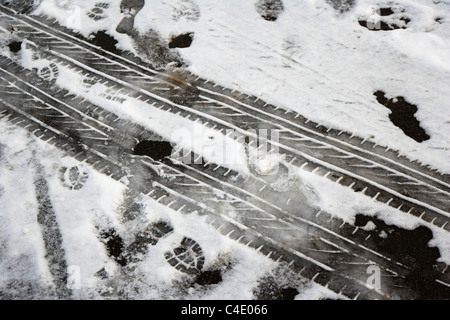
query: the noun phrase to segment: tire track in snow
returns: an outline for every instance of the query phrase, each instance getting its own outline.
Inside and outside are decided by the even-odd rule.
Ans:
[[[61,233],[55,212],[53,208],[49,193],[48,185],[43,173],[43,171],[39,163],[35,159],[35,178],[34,183],[38,208],[37,220],[41,227],[46,253],[46,260],[48,264],[49,270],[53,278],[55,294],[59,298],[68,299],[71,295],[71,291],[68,286],[68,266],[65,259],[65,251]]]
[[[423,169],[419,170],[416,168],[409,170],[407,165],[400,160],[401,164],[396,164],[387,157],[382,156],[377,163],[372,159],[366,161],[364,153],[371,149],[360,149],[354,146],[357,144],[344,143],[345,148],[342,148],[342,142],[338,149],[333,145],[330,147],[339,153],[340,149],[350,148],[350,150],[342,152],[335,156],[327,154],[326,152],[319,153],[315,152],[320,148],[331,149],[325,144],[321,140],[317,145],[317,133],[315,138],[306,137],[309,144],[313,144],[312,146],[308,145],[301,152],[312,148],[314,152],[305,155],[314,155],[311,157],[307,157],[309,161],[298,161],[297,157],[292,156],[288,159],[293,163],[299,166],[305,165],[309,162],[317,162],[317,158],[325,157],[325,165],[328,163],[333,163],[333,169],[338,170],[340,174],[334,179],[340,183],[349,186],[355,190],[364,192],[375,199],[396,208],[419,217],[426,221],[446,229],[450,228],[447,222],[448,201],[446,200],[449,192],[448,183],[444,182],[448,179],[441,180],[432,175],[432,171],[428,172],[424,175]],[[104,69],[104,65],[115,66],[119,66],[119,69],[110,70],[110,74],[120,75],[120,71],[125,80],[134,69],[115,63],[112,59],[105,63],[102,56],[98,56],[94,60],[93,64],[99,63]],[[296,125],[294,130],[289,130],[282,146],[289,145],[293,145],[289,138],[292,134],[296,135],[300,126]],[[359,179],[359,181],[370,185],[369,189],[361,188],[353,178],[358,179],[361,175],[368,178]],[[214,97],[213,101],[218,101],[220,104],[220,99],[217,99],[218,94],[213,91],[209,92],[203,88],[202,92],[210,94]],[[78,50],[71,50],[71,54],[82,60],[83,50],[75,53]],[[144,77],[145,79],[155,81],[153,75],[156,71],[147,69],[151,74]],[[245,104],[241,103],[237,104],[227,96],[228,104],[231,100],[234,104],[231,109],[235,110],[237,105],[249,105],[247,100]],[[438,206],[438,215],[429,213],[430,206]],[[67,53],[67,49],[71,47],[66,44],[58,44],[64,48],[62,52]],[[181,89],[179,80],[176,84],[172,84],[171,88]],[[195,110],[197,119],[202,118],[202,111]],[[141,91],[138,83],[135,96],[142,98],[139,93]],[[288,154],[293,152],[298,154],[296,148],[287,148]],[[171,105],[169,100],[169,104],[168,111],[177,110],[176,106]],[[211,117],[207,116],[203,118],[203,123],[210,122]],[[428,204],[425,209],[420,207],[420,202],[427,202]],[[328,172],[322,173],[327,177],[334,177]],[[237,119],[232,117],[227,120],[231,123]],[[107,78],[103,81],[107,83],[114,79]],[[196,83],[190,79],[188,83],[184,82],[184,86],[188,86],[189,82]],[[348,161],[352,169],[351,171],[342,168],[348,168]],[[167,79],[173,80],[174,77],[169,77],[164,80],[167,84]],[[246,120],[242,126],[248,126],[248,120]],[[296,140],[304,140],[305,136],[301,136]],[[395,200],[396,197],[403,199],[399,202]],[[353,175],[353,171],[359,172],[357,176]],[[410,202],[408,206],[405,206],[405,200]],[[278,126],[277,129],[281,128],[283,132],[284,126]],[[260,122],[266,119],[256,118]],[[308,166],[313,170],[319,168]],[[361,145],[366,142],[362,140],[359,144]],[[324,164],[320,159],[319,166]],[[391,197],[388,193],[394,194],[395,197]],[[339,132],[336,136],[340,136],[343,132]],[[209,82],[202,80],[204,85]],[[387,169],[390,174],[382,171]],[[242,124],[238,123],[238,127],[241,128]],[[274,122],[273,117],[268,120]],[[375,185],[371,182],[378,181]],[[185,108],[183,112],[189,112]],[[254,119],[255,115],[249,115]],[[309,127],[307,131],[312,132]],[[201,86],[196,87],[202,90]],[[325,137],[328,143],[329,138]],[[44,37],[48,40],[48,35]],[[59,47],[55,43],[55,48]],[[138,66],[134,63],[134,68]],[[226,88],[221,88],[223,92]],[[387,189],[383,186],[388,185]],[[415,201],[418,197],[419,202]],[[381,172],[377,173],[376,169]],[[215,84],[212,88],[216,88]],[[349,159],[353,159],[353,163]],[[106,70],[101,70],[102,73]],[[158,94],[155,99],[158,99]],[[257,111],[257,108],[252,109]],[[395,167],[395,170],[390,168]],[[198,77],[195,78],[200,81]],[[375,144],[372,149],[376,147]],[[56,30],[55,32],[61,32]],[[286,150],[281,151],[286,152]],[[394,192],[389,191],[394,190]]]
[[[164,198],[164,195],[160,195],[162,196],[158,195],[157,200],[158,201],[162,201],[160,200]],[[154,191],[155,190],[151,191],[154,192]],[[156,193],[158,193],[157,191]],[[323,249],[322,251],[324,251]],[[16,73],[17,75],[17,72]],[[30,77],[30,76],[29,75],[29,77]],[[70,98],[70,97],[69,96],[69,98]],[[58,109],[59,109],[59,108],[58,107]],[[97,141],[98,141],[98,140],[97,139]],[[279,227],[278,226],[278,228],[279,228]],[[288,229],[289,229],[289,228],[288,227]],[[329,270],[328,269],[328,271],[329,271]]]

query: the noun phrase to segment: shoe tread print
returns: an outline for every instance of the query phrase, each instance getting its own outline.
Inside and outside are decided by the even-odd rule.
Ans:
[[[198,274],[202,270],[205,260],[203,253],[203,251],[198,243],[194,240],[190,238],[184,237],[179,246],[171,252],[166,252],[165,257],[168,263],[180,271],[189,274]]]

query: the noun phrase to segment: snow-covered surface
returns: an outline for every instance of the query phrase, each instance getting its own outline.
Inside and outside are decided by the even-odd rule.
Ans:
[[[407,29],[384,32],[369,31],[358,24],[358,17],[368,18],[376,16],[374,8],[391,3],[359,0],[349,12],[338,14],[326,1],[283,1],[285,10],[275,22],[263,20],[254,9],[254,1],[217,1],[213,0],[191,1],[170,1],[158,0],[148,4],[135,16],[135,29],[142,34],[154,29],[167,42],[171,37],[188,32],[194,32],[194,41],[190,47],[178,50],[191,72],[225,86],[255,95],[272,104],[296,111],[316,122],[333,128],[345,130],[396,150],[412,159],[418,160],[446,173],[450,172],[450,143],[448,137],[450,130],[450,95],[447,84],[450,80],[450,32],[447,24],[450,17],[450,3],[443,1],[397,1],[393,7],[401,9],[411,21]],[[106,11],[105,19],[94,21],[86,16],[96,1],[48,1],[43,1],[36,13],[43,13],[55,17],[62,24],[87,36],[93,32],[105,29],[119,41],[118,47],[133,51],[135,47],[128,36],[116,32],[117,23],[125,16],[118,10],[120,1],[110,1],[111,5]],[[377,90],[384,90],[389,98],[401,96],[419,106],[416,117],[432,138],[420,144],[405,135],[388,120],[389,110],[378,103],[373,94]],[[177,12],[185,7],[189,4],[201,13],[177,16]]]
[[[360,0],[347,12],[339,13],[323,0],[283,0],[284,10],[276,21],[267,21],[258,16],[253,0],[152,0],[136,15],[135,28],[142,35],[152,28],[168,41],[172,36],[187,32],[194,32],[194,41],[190,47],[177,50],[189,71],[222,85],[257,96],[275,105],[298,112],[316,122],[350,132],[396,150],[412,159],[420,161],[443,172],[450,173],[450,33],[450,5],[449,1],[413,0],[399,0],[394,3],[411,20],[407,29],[384,32],[369,31],[358,24],[359,17],[377,19],[373,6],[389,2]],[[101,217],[108,217],[109,224],[119,220],[118,207],[123,199],[124,185],[89,169],[89,178],[84,188],[76,191],[64,189],[56,176],[60,166],[80,165],[75,160],[63,157],[59,151],[2,120],[0,126],[0,238],[7,239],[13,247],[0,247],[4,259],[0,261],[0,286],[18,274],[45,282],[46,266],[40,264],[44,250],[36,217],[37,207],[32,180],[32,163],[38,158],[48,176],[50,192],[65,246],[68,264],[81,267],[81,294],[92,298],[90,288],[95,287],[95,273],[104,267],[113,275],[115,267],[96,238],[91,222],[104,223]],[[254,251],[221,235],[195,213],[186,216],[146,199],[144,204],[149,221],[168,220],[177,232],[151,248],[135,280],[145,284],[129,283],[129,296],[148,299],[186,297],[174,283],[182,283],[184,275],[167,264],[163,254],[179,242],[181,236],[193,237],[202,243],[206,264],[232,264],[232,268],[224,274],[223,281],[208,288],[189,288],[188,297],[194,299],[251,299],[259,279],[279,271],[276,263]],[[85,88],[82,77],[61,66],[57,85],[84,96],[124,118],[129,118],[188,148],[195,142],[194,150],[202,150],[208,160],[219,162],[224,159],[222,143],[211,147],[208,138],[216,132],[205,132],[183,118],[174,117],[131,98],[120,104],[106,99],[107,89],[100,84]],[[298,174],[313,192],[324,209],[351,223],[357,213],[375,215],[388,223],[411,229],[424,222],[314,175],[299,170]],[[119,48],[135,51],[135,45],[128,35],[116,33],[115,28],[123,17],[119,0],[110,1],[104,19],[94,21],[86,16],[97,1],[67,0],[43,0],[36,13],[55,17],[60,23],[85,35],[104,29],[119,41]],[[417,119],[430,136],[430,140],[418,143],[404,135],[388,118],[389,110],[378,103],[372,93],[381,89],[390,97],[403,96],[418,106]],[[297,279],[279,279],[290,283],[300,291],[296,299],[317,299],[337,296],[323,288]],[[442,261],[450,263],[450,240],[446,232],[429,225],[434,237],[431,244],[439,247]],[[32,61],[24,45],[20,62],[29,69],[47,63],[43,60]],[[243,160],[223,163],[243,171],[247,170]],[[244,151],[235,145],[227,147],[239,159]],[[186,130],[189,134],[173,135],[174,130]],[[133,292],[133,285],[140,287],[140,293]]]

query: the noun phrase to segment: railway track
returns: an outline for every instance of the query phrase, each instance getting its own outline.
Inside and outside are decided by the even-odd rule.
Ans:
[[[408,259],[381,249],[373,232],[350,225],[300,198],[284,196],[272,203],[265,200],[274,191],[266,177],[254,175],[246,176],[212,163],[187,164],[170,157],[160,161],[132,154],[133,148],[142,140],[162,140],[158,134],[135,123],[121,119],[112,113],[63,88],[56,87],[44,76],[23,68],[12,60],[2,57],[0,61],[1,116],[28,130],[41,139],[60,148],[73,157],[90,165],[100,172],[120,181],[126,176],[153,183],[136,183],[136,191],[176,210],[202,212],[224,234],[250,246],[276,260],[285,260],[301,275],[348,297],[365,299],[378,298],[407,297],[414,294],[408,275],[415,268]],[[295,167],[310,171],[361,191],[377,200],[414,215],[447,231],[449,182],[448,177],[401,158],[396,153],[343,133],[320,127],[296,115],[249,97],[215,85],[189,74],[162,73],[140,65],[131,57],[122,57],[107,52],[75,37],[67,31],[26,16],[18,17],[2,6],[2,28],[13,26],[17,37],[26,39],[28,48],[55,66],[64,66],[104,84],[112,90],[124,90],[127,96],[138,99],[155,107],[199,122],[206,127],[224,132],[230,129],[241,132],[243,137],[252,135],[251,129],[262,127],[280,132],[280,140],[268,142],[286,155],[285,168]],[[447,264],[436,264],[432,281],[424,286],[438,287],[438,293],[448,294],[449,278]],[[375,263],[380,266],[387,286],[383,292],[367,287],[367,266]],[[237,217],[221,211],[224,207],[240,213]]]

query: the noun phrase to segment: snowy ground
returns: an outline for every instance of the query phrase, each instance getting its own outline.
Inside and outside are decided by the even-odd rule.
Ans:
[[[103,1],[109,5],[95,11],[99,19],[89,17],[98,1],[64,0],[43,0],[35,12],[55,17],[60,23],[86,36],[99,30],[105,30],[118,41],[118,48],[131,51],[151,61],[154,52],[137,39],[156,31],[161,41],[169,43],[178,34],[193,33],[193,43],[188,47],[167,51],[168,59],[178,60],[191,72],[221,85],[251,94],[280,107],[298,112],[316,122],[326,126],[347,131],[398,151],[413,160],[417,160],[444,173],[450,173],[450,92],[447,87],[450,82],[450,2],[425,0],[371,1],[284,0],[276,21],[263,20],[255,5],[257,1],[169,0],[148,1],[134,18],[134,36],[116,31],[117,26],[128,13],[120,10],[121,0]],[[122,276],[101,245],[97,243],[92,224],[120,224],[120,208],[124,195],[124,185],[108,178],[89,168],[85,168],[88,178],[80,190],[70,190],[61,184],[58,173],[61,167],[83,166],[75,160],[63,157],[57,149],[2,120],[0,127],[0,290],[15,278],[44,285],[51,280],[42,258],[45,253],[36,217],[38,208],[33,183],[33,172],[38,162],[49,182],[49,191],[61,230],[68,265],[78,267],[81,274],[80,290],[73,292],[80,298],[102,298],[97,294],[110,290],[122,297],[144,299],[253,299],[258,296],[263,278],[277,288],[288,286],[297,289],[296,299],[340,298],[336,294],[298,277],[279,264],[256,252],[221,235],[195,213],[186,216],[148,200],[143,202],[148,221],[164,220],[170,222],[176,232],[152,247],[138,269],[134,271],[125,287],[115,288],[113,283],[99,283],[96,273],[104,268],[112,278]],[[352,222],[356,214],[363,212],[406,229],[413,229],[423,222],[312,174],[300,172],[301,178],[313,191],[323,209]],[[186,128],[194,137],[198,132],[194,125],[173,116],[169,121],[155,110],[150,114],[147,106],[131,99],[119,104],[105,98],[108,93],[99,83],[89,87],[83,86],[83,78],[62,67],[56,84],[80,95],[85,95],[105,108],[140,123],[170,140],[175,129]],[[205,257],[205,269],[223,269],[222,282],[204,287],[187,285],[186,276],[167,264],[163,254],[186,236],[201,242]],[[377,102],[374,92],[378,90],[385,92],[388,98],[400,96],[419,107],[415,116],[431,139],[419,143],[407,136],[389,120],[389,110]],[[430,244],[439,248],[442,262],[450,263],[450,239],[445,231],[429,225],[434,237]],[[380,21],[408,26],[404,29],[388,31],[372,31],[360,25],[361,18],[374,24]],[[33,61],[25,47],[20,57],[22,65],[29,68],[38,67],[42,60]],[[394,11],[392,15],[379,17],[374,9],[389,5]],[[211,157],[218,154],[223,146],[216,146],[216,150],[202,151]],[[196,144],[207,135],[203,134],[196,138],[194,148],[205,148],[204,144]],[[245,170],[240,163],[227,163],[239,170]],[[239,156],[243,151],[237,147],[234,151]],[[188,145],[193,141],[173,141]]]

